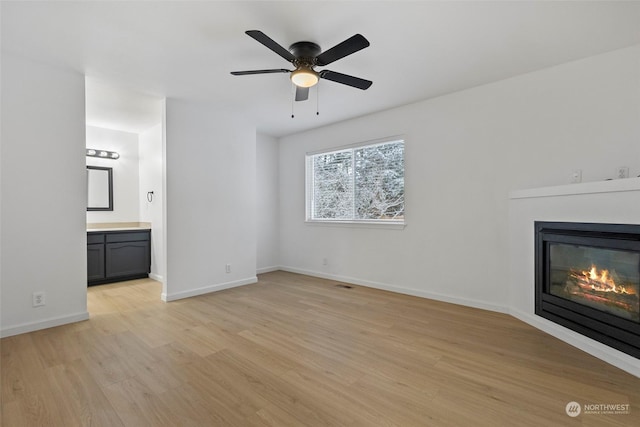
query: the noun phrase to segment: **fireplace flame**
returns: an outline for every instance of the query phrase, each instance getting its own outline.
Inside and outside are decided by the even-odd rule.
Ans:
[[[581,271],[581,275],[583,276],[583,283],[585,282],[594,290],[602,292],[612,292],[622,294],[631,294],[634,292],[629,292],[625,287],[617,284],[607,269],[603,269],[599,271],[595,265],[592,265],[590,271]]]
[[[595,265],[591,265],[590,270],[570,269],[564,289],[565,294],[572,300],[621,317],[637,320],[639,311],[640,297],[640,287],[631,281],[625,281],[625,276],[620,276],[615,269],[600,269]]]

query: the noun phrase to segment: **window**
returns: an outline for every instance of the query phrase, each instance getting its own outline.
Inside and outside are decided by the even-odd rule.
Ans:
[[[379,143],[307,155],[307,221],[365,222],[404,223],[404,140],[394,140]]]

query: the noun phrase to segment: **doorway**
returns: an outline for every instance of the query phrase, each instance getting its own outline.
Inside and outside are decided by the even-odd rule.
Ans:
[[[88,209],[86,215],[88,238],[88,265],[91,285],[104,290],[92,290],[92,295],[104,295],[107,286],[113,291],[127,284],[141,286],[160,300],[165,274],[164,221],[164,140],[165,126],[164,113],[165,101],[162,97],[151,95],[96,78],[85,77],[85,94],[87,167],[109,169],[112,175],[111,180],[112,202],[109,209]],[[147,231],[147,241],[122,241],[123,236],[142,236]],[[102,310],[95,300],[88,304],[89,311]],[[142,281],[136,280],[120,281],[143,277]],[[133,252],[137,255],[135,260],[130,257]],[[88,191],[92,191],[92,187],[88,185]]]

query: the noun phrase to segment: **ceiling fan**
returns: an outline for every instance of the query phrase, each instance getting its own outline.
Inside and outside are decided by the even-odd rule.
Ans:
[[[293,64],[295,70],[281,69],[269,69],[231,72],[232,75],[245,75],[279,73],[291,73],[290,78],[296,87],[295,101],[303,101],[308,99],[309,88],[317,84],[320,78],[332,81],[364,90],[368,89],[372,85],[372,81],[328,70],[314,71],[315,66],[323,67],[365,48],[370,45],[368,41],[364,36],[357,34],[321,53],[321,49],[318,44],[306,41],[297,42],[291,45],[288,50],[283,47],[259,30],[249,30],[245,33],[274,52]]]

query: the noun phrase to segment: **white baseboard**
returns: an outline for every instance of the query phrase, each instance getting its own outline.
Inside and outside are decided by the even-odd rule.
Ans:
[[[269,267],[258,268],[255,274],[262,274],[270,272],[277,271],[281,269],[279,266],[271,266]]]
[[[360,279],[351,277],[337,275],[285,266],[280,266],[279,269],[285,271],[338,281],[358,285],[414,296],[441,301],[481,309],[503,313],[509,313],[508,307],[477,300],[452,296],[431,292],[401,287],[393,285],[370,281]]]
[[[256,283],[258,280],[256,276],[235,281],[218,284],[175,293],[167,294],[163,292],[161,295],[161,299],[166,302],[173,301],[181,299],[205,294],[235,287]]]
[[[25,323],[13,326],[3,328],[0,331],[0,337],[7,337],[49,328],[86,320],[90,317],[88,311],[83,312],[70,315],[55,317],[39,321]]]
[[[150,278],[157,281],[161,283],[163,283],[163,276],[158,274],[152,273],[150,273],[149,275],[149,279]]]
[[[603,361],[619,368],[639,378],[640,378],[640,365],[637,359],[624,353],[568,329],[562,326],[541,317],[511,308],[509,313],[514,317],[577,348]]]

